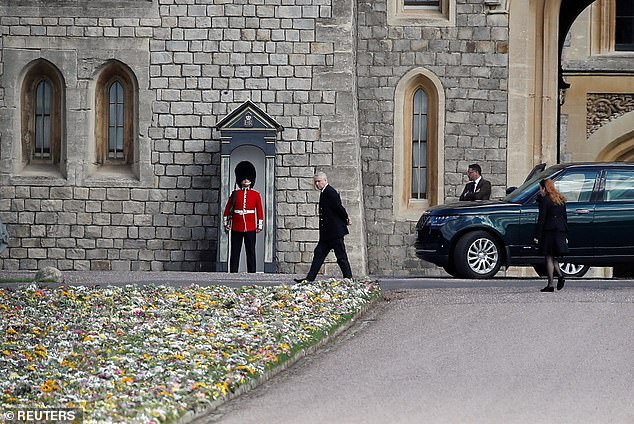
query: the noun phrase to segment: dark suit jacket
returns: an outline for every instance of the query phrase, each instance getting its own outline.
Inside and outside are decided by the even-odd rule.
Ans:
[[[327,185],[320,194],[319,203],[319,234],[320,240],[327,241],[344,237],[348,232],[347,224],[348,216],[346,209],[343,207],[340,196],[336,190],[331,186]]]
[[[538,240],[542,240],[544,231],[557,231],[566,232],[568,231],[567,218],[567,213],[565,204],[557,205],[552,202],[549,197],[542,197],[538,196],[539,209],[539,213],[535,236]]]
[[[460,196],[459,200],[489,200],[491,193],[491,183],[483,178],[481,178],[478,185],[474,190],[474,184],[473,180],[466,184],[465,188]]]

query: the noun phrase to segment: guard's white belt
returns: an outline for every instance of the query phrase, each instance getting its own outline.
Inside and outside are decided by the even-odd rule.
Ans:
[[[245,209],[241,210],[234,210],[234,214],[235,213],[239,215],[244,215],[254,213],[257,211],[253,210],[248,210]]]

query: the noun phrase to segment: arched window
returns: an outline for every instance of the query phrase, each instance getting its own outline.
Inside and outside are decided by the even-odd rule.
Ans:
[[[63,80],[56,68],[49,61],[40,60],[33,63],[25,76],[22,87],[21,139],[22,161],[25,165],[33,164],[46,165],[52,165],[59,164],[62,153],[61,149],[62,131],[62,94]]]
[[[51,115],[53,107],[52,94],[52,85],[47,79],[41,79],[36,86],[35,113],[35,123],[34,128],[35,148],[32,153],[32,159],[49,159],[51,156]]]
[[[394,139],[394,211],[396,218],[418,219],[421,209],[442,202],[444,198],[444,187],[443,183],[444,163],[444,94],[440,80],[432,73],[423,68],[413,70],[404,76],[397,86],[395,94]]]
[[[127,67],[119,62],[113,61],[103,69],[97,82],[96,109],[96,162],[100,165],[129,165],[135,161],[135,145],[134,134],[136,110],[136,84],[131,72]]]
[[[124,160],[124,140],[125,118],[125,98],[122,85],[119,80],[115,80],[110,86],[108,90],[109,103],[108,120],[108,149],[107,156],[108,160]]]
[[[411,198],[416,199],[427,199],[427,135],[428,131],[427,124],[427,95],[424,90],[419,88],[415,92],[413,97],[412,114],[412,129],[411,133],[412,137],[411,144],[412,156],[411,163],[412,169]]]

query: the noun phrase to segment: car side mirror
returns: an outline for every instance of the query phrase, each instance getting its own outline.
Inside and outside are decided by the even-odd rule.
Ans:
[[[514,186],[510,187],[507,187],[506,189],[506,193],[507,195],[514,191],[514,190],[518,188]]]

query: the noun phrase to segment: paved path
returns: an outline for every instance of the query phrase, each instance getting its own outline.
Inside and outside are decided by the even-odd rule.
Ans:
[[[505,424],[511,423],[634,424],[634,287],[609,289],[570,288],[558,293],[540,293],[533,287],[523,288],[472,288],[394,291],[386,294],[392,299],[373,309],[339,339],[256,389],[222,406],[215,414],[195,423],[285,424],[327,423],[350,424],[434,423]]]

